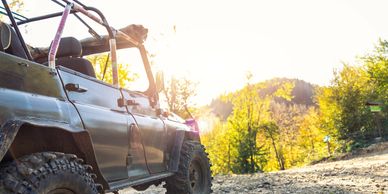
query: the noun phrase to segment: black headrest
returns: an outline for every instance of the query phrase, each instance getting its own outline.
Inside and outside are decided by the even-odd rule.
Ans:
[[[9,26],[6,24],[0,21],[0,37],[2,45],[0,45],[3,49],[1,50],[5,50],[8,49],[11,43],[11,30],[10,26]]]
[[[73,70],[84,74],[92,77],[96,77],[95,72],[93,66],[90,61],[87,60],[83,58],[60,58],[56,60],[56,64],[59,65],[60,65]]]
[[[0,21],[0,34],[1,42],[3,49],[6,53],[17,56],[23,58],[27,59],[27,56],[19,39],[17,35],[13,29],[12,28],[12,27],[7,24]]]
[[[72,37],[63,37],[65,38],[61,38],[56,57],[58,58],[61,57],[77,57],[81,56],[82,52],[82,46],[81,44],[76,38]]]

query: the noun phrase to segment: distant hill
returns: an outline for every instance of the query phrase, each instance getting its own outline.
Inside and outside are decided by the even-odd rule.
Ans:
[[[232,113],[233,109],[233,106],[231,102],[226,102],[220,99],[220,97],[217,98],[212,100],[212,101],[209,106],[213,113],[221,119],[224,120],[226,120],[228,116]]]
[[[258,84],[263,83],[268,86],[259,92],[270,93],[276,90],[279,84],[275,84],[278,83],[293,82],[295,85],[292,92],[293,99],[289,102],[279,98],[274,100],[279,103],[293,104],[311,106],[315,106],[313,99],[315,88],[319,86],[317,86],[303,80],[296,79],[282,78],[276,78],[269,80],[258,83]],[[221,100],[221,96],[211,101],[209,106],[214,114],[215,114],[219,117],[224,120],[231,114],[233,109],[233,105],[229,102],[224,102],[226,101]],[[238,90],[234,92],[239,92]]]
[[[290,101],[286,101],[283,99],[275,99],[276,102],[281,103],[304,105],[310,106],[314,105],[313,99],[315,87],[317,87],[310,83],[303,80],[296,79],[282,78],[275,78],[267,81],[263,81],[269,86],[263,91],[268,93],[277,90],[278,84],[274,84],[276,83],[280,83],[293,82],[295,85],[292,92],[293,99]]]

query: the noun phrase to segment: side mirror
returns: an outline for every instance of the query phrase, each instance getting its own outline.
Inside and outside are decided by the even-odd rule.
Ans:
[[[165,85],[164,82],[165,82],[164,80],[164,76],[163,72],[159,71],[156,74],[156,89],[158,93],[164,90]]]

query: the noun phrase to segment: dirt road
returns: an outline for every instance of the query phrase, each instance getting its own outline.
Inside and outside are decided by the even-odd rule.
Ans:
[[[240,175],[216,176],[213,181],[213,187],[214,193],[379,193],[388,194],[388,149],[384,149],[380,151],[364,155],[351,159],[333,162],[322,163],[301,168],[287,170],[280,172],[253,174],[255,175]],[[137,192],[132,189],[128,189],[119,193],[123,194],[145,194],[164,193],[165,191],[161,186],[149,188],[146,192]]]

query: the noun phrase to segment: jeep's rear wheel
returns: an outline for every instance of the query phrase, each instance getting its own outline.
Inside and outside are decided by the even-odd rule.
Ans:
[[[185,141],[182,146],[178,172],[174,176],[170,177],[166,180],[165,188],[167,189],[167,194],[179,193],[184,194],[207,194],[212,192],[211,187],[212,186],[211,181],[212,180],[209,160],[205,151],[204,147],[199,142],[193,141]]]
[[[25,156],[1,166],[0,171],[0,191],[5,194],[31,194],[96,194],[98,193],[96,185],[93,180],[96,176],[89,172],[92,170],[91,166],[82,164],[83,160],[76,157],[75,155],[52,152],[44,152],[42,153],[37,153]]]

